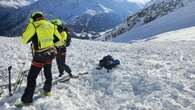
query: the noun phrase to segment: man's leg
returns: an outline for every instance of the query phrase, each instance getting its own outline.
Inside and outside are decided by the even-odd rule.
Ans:
[[[25,103],[32,103],[33,99],[33,95],[35,90],[36,84],[36,79],[38,75],[41,70],[42,69],[34,66],[31,66],[30,70],[28,74],[27,81],[27,86],[21,99],[22,102]]]
[[[58,53],[57,57],[56,55],[56,60],[59,72],[60,73],[59,76],[60,77],[64,74],[63,71],[64,73],[64,68],[65,56],[60,53]]]
[[[51,70],[52,64],[46,64],[44,67],[44,73],[46,80],[44,86],[43,90],[44,88],[44,92],[50,92],[52,87],[52,75]]]
[[[63,50],[59,50],[58,53],[58,55],[56,57],[56,61],[58,66],[59,72],[60,73],[59,76],[60,77],[64,74],[64,72],[63,74],[64,70],[68,73],[70,77],[73,77],[71,69],[66,63],[66,50],[67,52],[66,48],[63,48]]]
[[[71,76],[72,76],[72,72],[70,67],[66,64],[64,64],[64,68],[67,73]]]

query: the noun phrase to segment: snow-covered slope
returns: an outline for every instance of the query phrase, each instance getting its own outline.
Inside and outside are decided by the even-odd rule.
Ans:
[[[130,31],[126,33],[121,35],[114,39],[114,41],[119,42],[129,42],[133,40],[136,40],[146,38],[155,35],[165,32],[171,31],[184,28],[187,27],[195,26],[195,19],[194,21],[195,13],[193,12],[195,9],[195,1],[188,6],[180,9],[174,12],[169,14],[169,15],[162,17],[152,22],[137,28],[133,29]]]
[[[110,43],[77,40],[73,39],[72,45],[68,50],[67,62],[72,67],[74,75],[75,74],[80,71],[89,71],[89,75],[82,76],[79,80],[75,79],[71,79],[70,82],[60,83],[53,85],[52,91],[54,96],[48,97],[37,98],[32,106],[21,108],[24,110],[34,109],[35,110],[91,110],[195,110],[195,71],[194,67],[195,63],[195,41],[189,39],[195,39],[195,32],[194,28],[190,28],[169,33],[163,35],[163,34],[152,40],[130,44]],[[27,62],[26,68],[29,68],[31,57],[29,48],[22,46],[19,41],[19,38],[11,38],[1,37],[0,40],[0,67],[1,83],[7,83],[7,78],[6,69],[8,65],[13,65],[14,68],[13,75],[16,76],[16,70],[20,67],[22,62]],[[108,54],[114,55],[113,57],[121,60],[121,65],[108,73],[104,70],[95,70],[96,65],[101,58]],[[25,84],[24,82],[21,90],[17,92],[15,96],[11,97],[6,97],[8,93],[6,89],[5,92],[0,99],[0,110],[12,110],[16,109],[13,105],[14,101],[22,95]],[[58,75],[55,62],[54,62],[52,71],[54,78]],[[39,77],[36,83],[42,83],[41,78]],[[170,40],[176,38],[176,36],[180,36],[180,40]],[[41,88],[38,85],[37,88]],[[35,94],[36,97],[39,94]]]
[[[37,1],[38,0],[0,0],[0,6],[5,7],[10,7],[17,8],[29,5],[30,4]]]
[[[150,38],[152,41],[195,41],[195,34],[194,36],[195,31],[195,27],[189,27],[191,28],[186,28],[178,30],[165,33],[158,35],[155,36]],[[147,40],[149,40],[148,38]]]
[[[110,32],[106,33],[101,39],[105,40],[109,40],[113,38],[117,37],[115,41],[119,40],[120,41],[119,39],[124,39],[124,41],[128,42],[132,40],[135,40],[144,38],[159,34],[161,33],[179,29],[187,27],[194,26],[195,24],[194,20],[195,15],[193,11],[195,8],[195,2],[192,0],[154,0],[155,2],[151,1],[153,2],[149,4],[143,10],[131,16],[129,16],[125,22],[114,29]]]
[[[65,21],[77,32],[95,31],[98,32],[104,31],[105,29],[109,29],[121,23],[124,18],[143,7],[144,6],[133,2],[128,2],[125,0],[121,1],[115,0],[93,0],[93,2],[90,1],[92,0],[40,0],[35,3],[19,9],[12,13],[1,21],[2,25],[6,24],[6,26],[1,26],[0,28],[1,30],[0,35],[12,35],[19,34],[24,27],[27,22],[30,15],[32,11],[39,10],[43,11],[47,16],[47,18],[59,18]],[[7,32],[8,28],[11,31]]]
[[[112,41],[121,42],[129,42],[133,40],[143,39],[148,37],[156,35],[162,33],[170,31],[174,31],[175,30],[184,28],[188,27],[195,26],[195,19],[194,21],[195,15],[194,11],[195,9],[195,2],[192,2],[192,3],[185,7],[179,9],[175,11],[174,12],[162,17],[157,19],[150,23],[144,25],[137,28],[133,29],[130,31],[124,34],[120,35]]]

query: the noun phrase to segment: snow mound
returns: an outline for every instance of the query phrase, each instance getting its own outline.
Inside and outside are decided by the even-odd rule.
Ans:
[[[32,106],[21,108],[24,110],[34,109],[35,110],[111,110],[195,110],[195,71],[194,67],[195,63],[195,41],[174,41],[166,40],[166,42],[157,41],[155,42],[139,42],[131,44],[109,43],[91,41],[79,40],[73,39],[72,45],[68,49],[67,62],[71,67],[75,75],[82,71],[89,71],[88,75],[83,76],[78,79],[72,79],[68,82],[55,84],[52,90],[53,96],[49,97],[37,98]],[[2,69],[7,67],[8,65],[12,65],[16,68],[20,68],[20,63],[24,61],[30,64],[31,56],[28,48],[21,45],[18,38],[8,38],[0,37],[0,53],[1,57],[0,62],[0,75],[3,76],[6,71]],[[121,65],[108,73],[104,70],[98,70],[94,69],[101,58],[109,54],[121,61]],[[14,101],[22,96],[25,85],[25,81],[22,85],[22,89],[16,93],[13,97],[7,97],[8,93],[6,88],[4,93],[0,98],[0,110],[12,110],[16,109],[13,105]],[[52,71],[54,79],[58,74],[56,67],[56,63],[54,62]],[[41,83],[41,78],[38,76],[37,83]],[[5,79],[2,83],[6,83],[6,76]],[[170,32],[170,37],[173,37]],[[190,32],[190,28],[189,31],[183,31],[186,32]],[[34,95],[37,97],[38,93]],[[172,33],[178,33],[177,31]],[[41,88],[39,85],[37,88]],[[17,74],[13,72],[13,74]]]

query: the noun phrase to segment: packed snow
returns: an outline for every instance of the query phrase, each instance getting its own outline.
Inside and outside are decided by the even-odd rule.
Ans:
[[[181,32],[176,31],[171,33],[165,34],[148,41],[132,43],[133,44],[110,43],[80,40],[73,39],[72,45],[68,48],[67,58],[67,62],[71,67],[75,75],[83,71],[88,71],[89,74],[82,76],[78,79],[72,79],[68,82],[55,84],[52,90],[53,95],[50,97],[37,98],[31,106],[21,108],[24,110],[81,110],[195,110],[195,44],[194,37],[190,36],[195,34],[194,28],[190,28],[179,31]],[[16,76],[16,73],[22,65],[22,62],[26,62],[26,69],[28,69],[30,65],[31,57],[29,46],[22,46],[20,43],[20,38],[12,38],[0,37],[0,67],[1,83],[7,83],[7,73],[6,68],[10,65],[14,66],[13,75]],[[8,93],[6,89],[2,89],[5,91],[0,98],[0,110],[15,110],[14,101],[19,98],[22,94],[26,84],[24,82],[21,90],[17,92],[14,96],[8,98]],[[107,73],[107,70],[96,70],[95,68],[102,57],[109,54],[121,61],[121,65]],[[54,79],[58,74],[55,61],[54,61],[52,70]],[[41,83],[41,79],[40,76],[37,80],[37,84]],[[179,40],[170,40],[175,38],[180,35]],[[38,96],[37,92],[34,96]],[[184,41],[185,38],[189,39]],[[41,88],[38,85],[37,88]],[[13,77],[13,82],[15,78]]]

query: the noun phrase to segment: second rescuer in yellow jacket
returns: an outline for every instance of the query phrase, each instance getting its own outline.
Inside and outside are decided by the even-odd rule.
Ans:
[[[56,60],[59,72],[60,73],[59,76],[60,78],[63,74],[64,76],[64,71],[66,71],[72,79],[74,76],[72,74],[71,68],[66,64],[66,56],[67,48],[65,48],[69,45],[67,44],[70,44],[70,38],[68,42],[68,36],[69,38],[71,37],[69,33],[68,35],[69,32],[66,30],[65,29],[65,25],[63,23],[60,19],[54,19],[50,21],[56,26],[59,33],[61,33],[62,38],[60,39],[61,43],[60,41],[56,46],[57,50]]]
[[[57,39],[57,41],[55,41],[55,45],[57,48],[60,47],[66,47],[66,43],[67,37],[68,35],[66,31],[64,31],[63,27],[60,25],[62,25],[62,21],[61,21],[57,19],[51,21],[52,23],[53,25],[54,23],[55,29],[57,29],[60,34],[61,34],[61,38]]]

